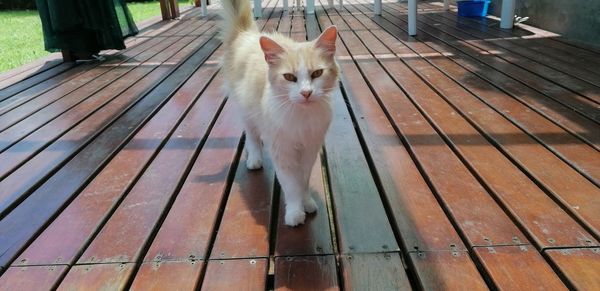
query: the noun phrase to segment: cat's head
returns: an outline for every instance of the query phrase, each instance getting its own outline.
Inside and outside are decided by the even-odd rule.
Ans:
[[[292,102],[300,104],[309,104],[314,101],[321,101],[329,97],[329,93],[337,86],[338,78],[338,68],[334,58],[336,45],[337,30],[334,25],[325,30],[316,40],[309,42],[296,42],[285,40],[276,41],[271,38],[264,36],[260,38],[260,45],[264,53],[265,59],[269,66],[269,80],[274,98],[287,98]]]

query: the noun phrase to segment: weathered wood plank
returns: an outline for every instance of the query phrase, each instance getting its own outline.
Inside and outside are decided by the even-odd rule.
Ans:
[[[158,291],[163,290],[196,290],[199,284],[199,281],[204,265],[202,261],[182,261],[184,262],[174,261],[170,262],[147,262],[142,264],[129,290],[139,290],[141,291],[154,290]]]
[[[420,58],[404,58],[405,63],[416,71],[421,78],[426,81],[460,112],[476,125],[505,152],[556,195],[563,203],[599,234],[600,227],[600,189],[571,168],[562,160],[555,156],[534,139],[473,96],[458,84],[454,83],[434,67]],[[518,107],[501,108],[513,114],[523,114],[522,121],[531,124],[536,124],[541,134],[550,134],[554,136],[547,146],[553,147],[552,141],[556,141],[562,154],[571,161],[577,162],[582,173],[587,175],[590,179],[600,181],[600,153],[579,141],[564,131],[537,115],[532,116],[526,108]],[[388,47],[398,48],[394,43],[391,35],[387,34],[387,41]],[[505,96],[497,96],[496,100],[513,100]],[[402,54],[405,50],[398,49],[394,52],[397,56]],[[467,72],[462,71],[454,74],[465,76]],[[486,90],[480,95],[489,96],[490,92]],[[430,56],[429,52],[416,51],[425,55]],[[431,58],[441,59],[443,55],[438,55]],[[473,86],[482,88],[483,84],[479,83]],[[386,49],[380,54],[391,54]],[[547,171],[552,167],[554,171]],[[388,60],[382,61],[387,64]]]
[[[484,281],[479,274],[475,266],[466,252],[460,252],[441,251],[437,252],[421,252],[417,253],[413,252],[409,254],[418,277],[421,288],[425,290],[489,290]]]
[[[275,256],[282,256],[312,255],[329,254],[333,254],[333,250],[331,232],[328,217],[328,211],[326,206],[325,183],[323,179],[323,170],[320,156],[313,167],[310,182],[310,188],[311,195],[319,207],[315,214],[307,214],[305,224],[297,227],[290,227],[284,224],[285,202],[280,198],[279,215],[276,234],[275,247]]]
[[[209,261],[203,281],[201,290],[213,291],[228,290],[238,290],[242,291],[263,290],[266,288],[267,270],[268,263],[266,259],[239,259],[235,260],[213,260]]]
[[[419,79],[415,79],[414,74],[406,65],[390,60],[382,60],[381,63],[389,73],[409,94],[411,98],[426,115],[427,119],[442,132],[444,136],[473,169],[480,179],[487,184],[505,208],[507,208],[520,224],[525,226],[540,247],[561,246],[584,246],[597,244],[596,240],[558,205],[534,184],[526,175],[501,153],[497,150],[453,109],[439,98],[428,86]],[[413,46],[413,42],[404,42]]]
[[[190,258],[195,259],[204,259],[209,249],[209,245],[216,230],[215,224],[226,193],[230,177],[235,169],[232,167],[238,154],[242,130],[235,120],[236,114],[231,105],[227,104],[220,115],[219,120],[212,130],[208,138],[185,181],[176,199],[145,257],[144,261],[161,260],[181,260]]]
[[[171,45],[184,36],[188,36],[192,40],[196,35],[188,34],[176,37],[171,37],[163,35],[153,37],[130,50],[125,51],[114,56],[108,56],[106,60],[102,62],[84,64],[76,67],[68,72],[83,72],[72,79],[57,79],[58,86],[49,88],[41,94],[30,94],[29,90],[20,93],[7,100],[0,111],[2,123],[1,131],[33,113],[57,101],[66,102],[61,100],[65,96],[73,100],[79,100],[92,94],[118,78],[160,52],[160,49],[155,48],[156,45],[165,46]],[[187,31],[191,28],[198,30],[205,30],[212,26],[204,21],[196,21],[187,26],[179,26],[174,29],[178,31]],[[156,64],[157,59],[149,63]],[[179,50],[173,48],[174,52]]]
[[[381,198],[360,143],[340,89],[332,93],[333,119],[325,141],[328,174],[331,190],[338,233],[338,242],[341,253],[354,253],[388,251],[400,250],[396,241]],[[339,58],[343,56],[343,44],[338,40],[336,54]],[[317,16],[322,27],[327,27],[331,23],[323,22],[324,18]],[[308,34],[315,35],[315,31]]]
[[[58,287],[57,290],[66,291],[85,290],[124,290],[126,282],[125,278],[129,277],[133,271],[135,264],[98,264],[96,265],[87,265],[73,266]]]
[[[596,248],[592,249],[565,249],[547,250],[545,251],[546,255],[550,257],[560,272],[567,278],[572,289],[581,290],[600,290],[600,248]]]
[[[60,279],[66,272],[68,266],[60,265],[51,265],[49,266],[39,266],[17,267],[12,267],[7,269],[0,278],[0,290],[15,290],[24,291],[51,290],[58,283]]]
[[[474,253],[478,258],[487,273],[496,287],[501,290],[568,290],[548,264],[535,248],[531,246],[495,246],[485,248],[483,247],[474,249]]]
[[[123,97],[125,91],[148,74],[159,67],[151,63],[161,64],[166,61],[176,53],[183,55],[191,53],[198,47],[205,43],[213,36],[215,29],[209,29],[206,35],[196,39],[192,37],[185,37],[168,47],[160,45],[156,46],[158,54],[133,70],[125,68],[129,73],[116,80],[112,81],[108,86],[95,93],[80,103],[75,102],[75,106],[71,107],[71,97],[78,99],[88,95],[72,94],[47,107],[0,134],[0,149],[7,149],[0,154],[0,177],[4,177],[29,158],[49,144],[74,127],[80,128],[87,124],[86,131],[82,131],[78,139],[84,142],[100,128],[113,118],[116,112],[120,112],[120,107],[110,107]],[[63,152],[69,153],[68,147],[63,145]],[[162,43],[169,45],[171,43],[166,41]],[[72,143],[72,147],[76,147],[77,143]],[[61,115],[56,118],[56,114]],[[100,77],[95,80],[103,79]]]
[[[142,92],[143,98],[113,123],[34,192],[21,204],[0,222],[0,246],[1,250],[0,265],[7,265],[23,246],[46,222],[78,190],[82,183],[88,180],[106,160],[120,147],[124,140],[160,106],[206,59],[219,45],[217,40],[212,39],[205,45],[179,65],[162,72],[155,71],[159,78],[152,80],[152,78],[146,79],[151,84],[145,84],[144,88],[152,88]],[[27,192],[33,183],[29,180],[19,184],[16,191],[12,195],[19,196]],[[163,75],[170,71],[173,73],[167,76]],[[34,163],[29,170],[36,169]],[[10,180],[6,178],[3,182]],[[5,188],[1,188],[3,192]]]
[[[565,89],[550,81],[546,80],[503,59],[491,53],[482,50],[466,41],[460,40],[457,36],[444,31],[445,28],[440,26],[432,27],[427,25],[420,21],[417,26],[425,33],[437,39],[437,41],[453,47],[473,58],[525,85],[543,94],[548,98],[597,122],[600,122],[600,114],[598,114],[597,104],[586,98],[573,93]],[[398,19],[404,21],[406,17],[399,14]],[[487,48],[492,51],[498,51],[502,53],[502,49],[497,49]],[[460,36],[465,33],[459,32],[454,32]],[[482,44],[477,45],[482,46]]]
[[[143,170],[172,130],[183,117],[198,95],[204,90],[216,71],[214,66],[204,65],[197,71],[188,80],[160,110],[119,152],[52,223],[21,255],[14,264],[23,265],[51,264],[51,262],[72,263],[76,256],[87,242],[110,215],[123,196]],[[207,116],[215,115],[220,104],[217,98],[208,97],[199,99],[194,107],[204,109]],[[220,89],[218,83],[205,90],[217,93]],[[221,55],[218,50],[209,60],[215,60]]]
[[[180,182],[186,175],[188,167],[192,163],[197,151],[202,148],[207,137],[211,131],[211,127],[215,119],[215,114],[223,101],[220,85],[211,85],[210,90],[204,91],[200,98],[209,101],[196,103],[167,141],[110,218],[79,259],[78,264],[118,262],[135,262],[143,255],[142,251],[160,221],[170,202],[177,193]],[[216,121],[221,123],[232,115],[220,115]],[[177,91],[194,96],[194,92]],[[191,85],[188,89],[193,90]]]
[[[246,167],[244,158],[239,163],[223,214],[216,238],[210,255],[211,259],[227,258],[268,257],[269,253],[269,241],[272,200],[274,185],[274,172],[271,162],[265,152],[262,170],[250,171]]]
[[[327,256],[313,256],[291,257],[277,257],[275,260],[274,290],[280,291],[287,290],[341,290],[337,281],[337,274],[335,260],[331,254]]]
[[[417,76],[410,72],[400,60],[392,58],[382,60],[381,66],[374,60],[370,52],[351,31],[341,31],[340,34],[367,80],[363,79],[357,69],[349,69],[344,72],[344,82],[351,91],[362,83],[369,82],[394,123],[410,146],[417,159],[433,186],[445,208],[456,222],[466,237],[470,246],[496,244],[518,244],[526,239],[484,188],[463,164],[431,126],[427,122],[426,116],[422,116],[411,102],[411,95],[426,95],[429,100],[440,98],[425,85],[410,85],[421,81]],[[338,15],[330,15],[331,20],[342,29],[349,26],[360,27],[360,22],[350,22],[351,17],[342,18]],[[402,73],[404,79],[398,86],[382,67],[388,68],[406,68]],[[363,103],[364,93],[360,92],[349,94],[355,103]],[[439,248],[447,250],[460,248],[461,244],[456,242]],[[364,116],[366,121],[377,120],[373,117]],[[401,87],[407,90],[408,95],[402,94]],[[378,40],[374,39],[368,43],[375,45]],[[343,21],[347,18],[348,24]],[[358,79],[362,82],[352,81]]]
[[[384,253],[382,254],[366,254],[344,255],[341,258],[341,266],[343,273],[344,286],[345,290],[413,290],[409,281],[402,261],[398,253]]]
[[[566,108],[544,96],[538,92],[475,60],[456,49],[428,36],[427,34],[420,34],[415,38],[421,41],[426,42],[427,46],[420,42],[411,41],[407,42],[402,39],[404,44],[416,50],[427,49],[436,53],[441,53],[449,57],[449,59],[502,90],[514,98],[528,105],[530,109],[539,113],[595,147],[596,149],[600,149],[600,134],[595,131],[590,131],[589,128],[597,128],[598,125],[592,121]],[[372,20],[378,24],[393,35],[402,35],[405,31],[406,27],[405,23],[398,19],[392,14],[385,12],[385,18],[376,18]],[[367,9],[363,6],[358,4],[357,8],[364,11]]]

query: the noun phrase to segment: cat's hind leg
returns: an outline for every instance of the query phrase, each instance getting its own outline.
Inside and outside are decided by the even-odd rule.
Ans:
[[[262,152],[262,142],[258,131],[255,126],[252,125],[248,122],[246,122],[245,131],[246,140],[245,141],[245,147],[247,155],[246,165],[248,169],[253,170],[261,169],[263,161]]]

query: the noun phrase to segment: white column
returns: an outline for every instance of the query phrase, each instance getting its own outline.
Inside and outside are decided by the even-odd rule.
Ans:
[[[374,14],[377,15],[381,15],[382,13],[382,0],[374,0]]]
[[[417,13],[417,0],[408,0],[408,32],[409,36],[413,36],[416,35],[417,31],[416,21]]]
[[[444,0],[444,10],[449,10],[449,0]]]
[[[287,11],[289,8],[288,0],[283,0],[283,7],[284,11]]]
[[[340,11],[343,10],[343,0],[339,0],[339,9]]]
[[[307,14],[314,14],[315,10],[315,0],[306,0],[306,10]]]
[[[201,0],[201,10],[202,16],[206,16],[207,14],[207,0]]]
[[[501,20],[500,27],[505,29],[509,29],[513,27],[513,22],[515,11],[515,0],[503,0],[502,2],[501,15]]]
[[[262,17],[262,11],[261,0],[254,0],[254,16],[257,17]]]

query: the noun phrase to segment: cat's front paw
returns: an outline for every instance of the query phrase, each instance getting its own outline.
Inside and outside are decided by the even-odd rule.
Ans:
[[[285,220],[285,224],[289,226],[296,226],[304,223],[306,215],[302,208],[294,208],[286,207]]]
[[[311,196],[303,201],[304,211],[306,211],[308,213],[312,213],[316,212],[318,208],[317,204],[313,198]]]
[[[252,158],[248,157],[246,161],[246,163],[247,169],[252,170],[257,170],[262,168],[262,159],[258,158]]]

